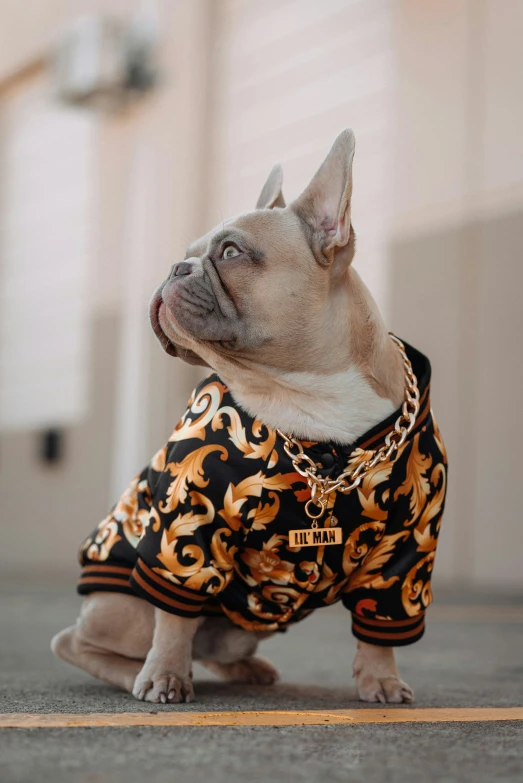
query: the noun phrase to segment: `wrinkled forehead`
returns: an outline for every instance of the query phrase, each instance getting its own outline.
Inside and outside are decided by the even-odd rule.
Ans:
[[[292,244],[290,245],[307,244],[298,216],[290,209],[272,209],[270,210],[258,210],[244,213],[228,219],[218,224],[206,234],[188,246],[186,257],[196,256],[200,257],[212,251],[213,247],[226,241],[235,242],[241,245],[246,245],[249,249],[263,251],[263,249],[275,245]]]

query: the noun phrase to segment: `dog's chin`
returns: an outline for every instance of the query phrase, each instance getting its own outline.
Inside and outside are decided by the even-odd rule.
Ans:
[[[164,350],[169,355],[180,359],[189,364],[208,367],[207,362],[194,351],[182,345],[166,333],[162,323],[166,318],[165,313],[165,305],[162,299],[161,293],[157,292],[153,297],[150,307],[150,319],[153,330]]]

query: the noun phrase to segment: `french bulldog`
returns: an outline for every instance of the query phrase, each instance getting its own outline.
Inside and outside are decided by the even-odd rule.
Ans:
[[[351,221],[352,167],[355,145],[353,131],[344,129],[302,195],[286,206],[282,193],[282,169],[274,166],[261,192],[255,209],[225,221],[191,244],[183,261],[176,262],[151,299],[151,324],[165,352],[184,361],[209,367],[216,375],[215,387],[226,388],[244,416],[273,435],[276,444],[281,431],[305,444],[328,443],[347,449],[397,411],[405,399],[405,367],[400,353],[388,332],[372,297],[352,265],[356,240]],[[279,677],[271,663],[255,655],[259,642],[274,632],[277,623],[269,622],[255,600],[249,607],[261,621],[242,624],[237,613],[225,607],[225,614],[193,615],[176,607],[198,603],[184,581],[166,568],[144,566],[133,585],[147,581],[149,593],[132,594],[124,565],[104,572],[108,526],[97,539],[92,537],[82,550],[88,554],[83,606],[76,624],[55,636],[51,647],[57,656],[107,682],[133,693],[138,700],[169,703],[193,700],[192,663],[196,659],[227,680],[271,684]],[[366,620],[367,588],[391,585],[399,578],[392,573],[382,578],[364,564],[369,545],[360,543],[350,552],[351,563],[362,564],[367,576],[361,580],[356,625],[360,632],[353,670],[360,699],[367,702],[412,702],[414,690],[398,676],[393,643],[383,643],[383,633],[396,629],[389,639],[399,638],[405,627],[416,637],[412,609],[400,620],[377,614]],[[234,557],[250,563],[247,583],[256,572],[267,590],[267,571],[258,565],[263,546],[246,549],[240,537],[230,557],[225,581],[229,586],[242,576],[231,564]],[[274,586],[290,584],[284,553],[286,537],[278,536],[278,553],[271,562]],[[325,567],[303,548],[301,567],[316,586],[325,578]],[[200,489],[191,501],[209,509],[201,487],[213,484],[213,469],[202,467],[194,482]],[[137,517],[143,512],[129,494],[110,519],[112,524],[132,513]],[[163,451],[154,464],[159,475],[170,469],[170,482],[182,463]],[[183,432],[195,426],[203,404],[197,396],[192,417],[183,419],[172,440],[180,444]],[[403,589],[403,602],[418,600],[415,577],[408,573]],[[435,535],[425,525],[421,533],[429,563]],[[138,539],[157,524],[145,508]],[[375,545],[383,547],[384,520],[374,519]],[[213,431],[225,432],[222,419],[214,417]],[[386,562],[392,547],[378,554],[378,564]],[[410,495],[400,489],[395,494],[409,506]],[[168,491],[161,507],[178,502]],[[184,548],[184,563],[198,560]],[[434,477],[441,511],[441,482]],[[396,536],[401,542],[410,536],[408,528]],[[173,525],[187,519],[172,512]],[[216,549],[209,568],[218,569]],[[225,533],[237,535],[232,521]],[[92,593],[89,586],[99,578],[100,585]],[[265,463],[278,458],[276,447]],[[180,481],[175,492],[187,494]],[[278,603],[278,590],[272,591],[272,601]],[[126,588],[114,586],[125,577]],[[278,574],[274,562],[285,564]],[[279,515],[280,532],[286,521]],[[157,565],[168,562],[169,553]]]

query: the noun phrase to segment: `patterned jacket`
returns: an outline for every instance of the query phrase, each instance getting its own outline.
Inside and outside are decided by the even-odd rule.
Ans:
[[[224,613],[234,623],[248,630],[281,631],[320,607],[340,601],[351,611],[353,632],[357,638],[373,644],[396,646],[415,642],[423,635],[425,610],[432,600],[430,582],[446,490],[446,451],[430,408],[430,362],[414,348],[406,346],[420,389],[421,403],[416,425],[392,462],[378,463],[358,488],[347,495],[332,494],[327,513],[331,524],[343,528],[343,544],[327,546],[317,545],[289,549],[289,530],[311,527],[303,508],[311,493],[284,450],[281,436],[242,410],[217,374],[210,375],[194,391],[186,411],[167,443],[131,483],[110,513],[81,545],[79,592],[114,591],[137,595],[166,611],[188,617]],[[351,459],[356,464],[368,450],[379,447],[399,416],[399,410],[346,448],[332,443],[303,443],[305,452],[316,462],[321,476],[337,476]]]

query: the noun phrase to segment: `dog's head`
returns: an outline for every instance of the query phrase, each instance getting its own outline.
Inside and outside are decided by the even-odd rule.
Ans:
[[[348,316],[338,312],[339,291],[354,254],[354,237],[350,217],[354,136],[350,129],[339,135],[326,159],[305,190],[296,201],[286,207],[282,193],[282,170],[275,166],[263,188],[255,210],[225,221],[189,246],[184,260],[174,264],[167,279],[156,291],[151,301],[150,314],[154,330],[166,352],[190,363],[207,365],[217,369],[223,361],[246,365],[263,365],[285,370],[307,370],[312,359],[318,365],[340,320]]]

